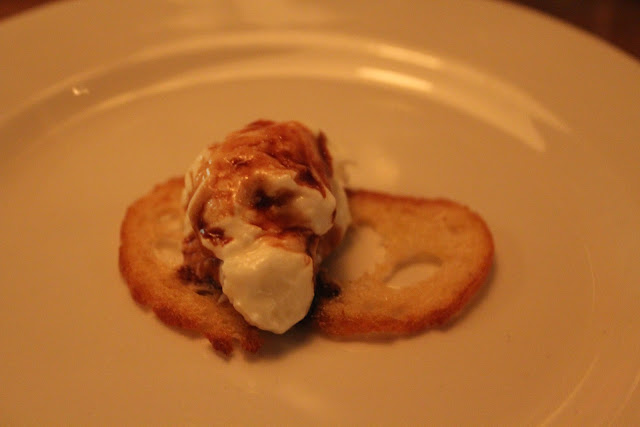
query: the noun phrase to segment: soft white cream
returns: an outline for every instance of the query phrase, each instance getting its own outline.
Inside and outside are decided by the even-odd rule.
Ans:
[[[340,228],[344,234],[350,225],[352,220],[351,213],[349,207],[347,195],[344,188],[345,187],[342,179],[338,179],[334,176],[331,181],[331,190],[335,198],[336,214],[334,220],[334,226]]]
[[[311,229],[316,235],[324,235],[333,225],[333,213],[336,208],[336,199],[329,189],[324,188],[325,195],[316,189],[297,184],[291,173],[275,175],[264,172],[260,172],[254,175],[262,182],[262,188],[268,196],[275,195],[282,191],[289,191],[294,194],[285,208],[288,210],[292,217],[297,218],[296,226]]]
[[[244,251],[237,251],[225,259],[221,267],[221,275],[222,289],[237,311],[250,323],[262,329],[277,333],[283,333],[305,316],[308,311],[314,295],[313,274],[313,262],[307,254],[294,252],[267,244],[259,238]]]
[[[207,225],[224,230],[224,235],[231,240],[223,246],[217,246],[203,236],[199,235],[202,244],[223,261],[220,270],[220,280],[223,292],[229,299],[236,310],[252,325],[275,333],[284,333],[303,318],[309,310],[314,293],[313,270],[313,261],[309,255],[273,246],[263,239],[264,231],[260,228],[245,221],[240,213],[247,208],[235,202],[234,209],[236,215],[223,217],[219,222]],[[296,184],[289,174],[279,176],[263,176],[265,193],[270,194],[282,190],[292,191],[294,195],[286,208],[298,218],[296,225],[309,228],[319,235],[326,233],[333,225],[333,213],[336,207],[336,201],[332,193],[326,190],[326,198],[317,190]],[[200,188],[194,192],[194,200]]]
[[[186,211],[185,234],[195,233],[203,246],[221,260],[218,276],[223,292],[237,311],[253,326],[276,333],[283,333],[306,316],[314,295],[314,262],[318,263],[326,253],[326,247],[321,251],[308,243],[313,235],[322,237],[335,226],[339,234],[332,234],[328,242],[333,245],[342,238],[351,221],[347,198],[341,180],[335,176],[329,176],[329,189],[316,177],[327,172],[313,167],[322,167],[320,150],[310,155],[307,173],[313,178],[311,183],[299,182],[300,166],[287,156],[290,150],[300,150],[299,155],[313,153],[315,141],[310,131],[302,132],[300,124],[285,124],[286,129],[272,139],[291,138],[275,154],[271,146],[255,151],[246,149],[274,137],[268,130],[262,131],[260,123],[245,133],[231,134],[231,142],[241,149],[230,154],[229,145],[213,145],[202,151],[187,172],[182,202]],[[284,160],[277,160],[278,154],[283,156]],[[265,200],[265,205],[261,206],[259,200]]]

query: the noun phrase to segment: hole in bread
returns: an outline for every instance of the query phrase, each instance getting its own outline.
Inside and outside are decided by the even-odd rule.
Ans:
[[[382,236],[376,232],[373,228],[367,225],[358,225],[350,227],[343,241],[340,245],[325,262],[326,272],[328,278],[338,283],[342,283],[355,280],[367,273],[372,273],[377,265],[383,262],[386,256],[386,250],[383,244]]]
[[[180,241],[175,239],[164,237],[160,237],[154,241],[154,245],[153,245],[155,256],[164,264],[170,267],[176,267],[182,263],[182,255]]]
[[[386,285],[390,288],[395,289],[400,289],[412,286],[430,279],[437,273],[441,266],[442,260],[435,256],[431,255],[422,255],[422,256],[412,259],[397,266],[386,281]]]
[[[176,232],[181,232],[183,224],[183,218],[180,212],[174,209],[166,210],[159,214],[157,218],[157,223],[162,230],[169,233]]]

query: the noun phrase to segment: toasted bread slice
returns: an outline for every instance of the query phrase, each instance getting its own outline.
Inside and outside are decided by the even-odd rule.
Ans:
[[[201,333],[209,339],[216,350],[227,355],[232,353],[235,341],[248,352],[256,352],[263,342],[258,329],[248,324],[223,295],[219,287],[208,283],[190,281],[188,277],[181,277],[180,270],[182,263],[181,245],[184,216],[180,203],[184,182],[183,178],[176,178],[157,186],[148,194],[132,204],[127,211],[121,227],[121,243],[119,257],[120,270],[130,289],[132,296],[138,303],[150,307],[162,321],[169,325]]]
[[[408,334],[445,322],[461,310],[487,278],[493,260],[493,244],[490,232],[482,219],[465,207],[450,201],[415,199],[359,190],[348,192],[355,227],[367,225],[380,234],[386,253],[384,261],[375,266],[374,270],[354,280],[334,284],[333,292],[319,292],[310,318],[322,331],[335,336],[347,336],[381,334]],[[181,248],[183,217],[180,201],[183,184],[183,178],[174,178],[156,187],[129,207],[121,227],[120,269],[136,302],[151,308],[166,324],[201,333],[210,340],[215,349],[226,355],[232,354],[235,342],[248,352],[256,352],[262,345],[261,331],[249,324],[237,313],[216,284],[193,281],[189,275],[181,274],[182,258]],[[400,266],[427,258],[438,260],[438,269],[433,275],[417,284],[397,289],[388,288],[386,281]]]
[[[372,269],[357,278],[330,284],[334,291],[330,298],[318,298],[312,318],[315,324],[327,334],[340,337],[357,336],[411,334],[433,326],[441,325],[458,314],[486,280],[492,266],[494,249],[491,233],[482,218],[467,208],[454,202],[441,199],[431,200],[389,195],[375,192],[350,190],[348,194],[354,227],[369,227],[379,234],[386,255]],[[428,276],[398,288],[389,287],[387,282],[395,273],[409,265],[424,262],[436,266]]]

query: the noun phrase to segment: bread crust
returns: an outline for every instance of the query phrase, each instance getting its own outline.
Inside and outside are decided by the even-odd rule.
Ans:
[[[119,259],[120,271],[128,285],[132,296],[138,303],[150,307],[163,322],[169,325],[197,332],[208,338],[216,350],[230,356],[236,342],[247,352],[256,352],[261,346],[263,341],[259,330],[248,324],[223,295],[220,288],[209,283],[191,281],[179,275],[182,262],[181,246],[184,214],[180,204],[180,198],[184,183],[182,178],[174,178],[155,187],[151,192],[134,202],[128,209],[121,225]]]
[[[373,271],[351,282],[334,284],[336,292],[319,292],[308,319],[326,334],[339,337],[410,334],[447,322],[463,309],[486,280],[492,266],[494,248],[490,231],[481,217],[462,205],[443,199],[431,200],[391,195],[363,190],[348,190],[348,198],[355,226],[368,225],[382,236],[387,256]],[[180,202],[184,181],[180,176],[158,185],[128,208],[121,226],[119,258],[120,270],[135,301],[151,308],[164,323],[200,333],[209,339],[215,349],[225,355],[231,355],[236,344],[248,352],[257,352],[263,343],[262,332],[247,323],[228,301],[216,284],[195,281],[187,274],[180,274],[183,261],[181,250],[184,215]],[[385,281],[400,266],[425,256],[438,258],[441,264],[435,276],[416,284],[400,289],[390,289]]]
[[[328,298],[319,297],[312,315],[313,322],[325,333],[338,337],[412,334],[428,328],[445,324],[462,310],[486,281],[493,263],[494,247],[492,236],[484,220],[467,207],[446,199],[427,199],[390,195],[366,190],[349,190],[348,194],[354,227],[368,226],[380,235],[386,251],[385,259],[370,272],[357,279],[344,283],[334,283],[338,295]],[[426,260],[438,260],[439,267],[433,275],[416,283],[395,290],[385,283],[401,266]]]

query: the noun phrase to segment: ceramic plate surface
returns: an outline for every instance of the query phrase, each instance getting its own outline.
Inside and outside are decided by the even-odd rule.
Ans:
[[[0,420],[4,424],[422,424],[590,424],[639,422],[640,340],[640,114],[640,65],[624,54],[576,30],[520,8],[482,1],[381,2],[218,1],[154,1],[93,1],[55,3],[0,23],[0,178],[2,244],[0,248]],[[391,342],[336,342],[303,329],[269,341],[260,356],[220,358],[206,340],[165,326],[132,300],[118,270],[119,225],[127,206],[157,183],[184,172],[201,148],[256,118],[296,119],[325,132],[339,157],[350,160],[351,185],[403,194],[456,199],[482,214],[494,234],[497,260],[489,283],[466,313],[450,327]]]

